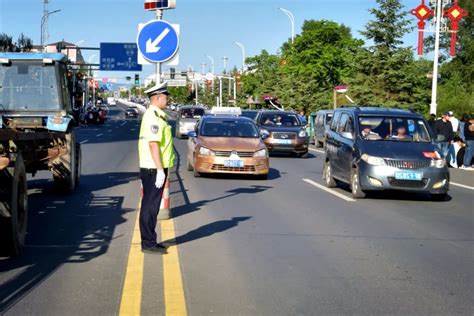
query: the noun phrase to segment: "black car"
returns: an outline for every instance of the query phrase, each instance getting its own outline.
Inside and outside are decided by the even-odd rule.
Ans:
[[[323,147],[324,145],[326,132],[329,130],[330,123],[333,115],[333,110],[319,110],[316,114],[316,116],[314,122],[314,144],[318,147]]]
[[[395,190],[430,193],[434,199],[445,200],[449,187],[449,171],[439,152],[427,123],[420,114],[407,110],[365,107],[355,107],[351,108],[342,108],[335,110],[329,130],[326,134],[326,154],[323,172],[323,179],[328,187],[336,187],[336,180],[348,183],[355,198],[364,198],[367,191]]]
[[[138,109],[135,107],[130,107],[126,109],[125,114],[125,118],[137,118],[138,116]]]
[[[288,111],[270,111],[262,111],[257,114],[256,122],[262,134],[269,134],[264,140],[269,152],[282,152],[294,154],[301,158],[308,153],[308,138],[305,129],[296,113]]]

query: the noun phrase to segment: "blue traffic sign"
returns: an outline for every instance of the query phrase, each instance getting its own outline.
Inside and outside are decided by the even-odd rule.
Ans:
[[[166,61],[172,58],[178,50],[179,44],[179,38],[177,33],[171,24],[165,21],[157,20],[152,20],[145,24],[139,32],[137,36],[137,42],[138,48],[145,59],[151,62],[156,62],[158,63]]]
[[[137,59],[138,54],[137,45],[134,43],[100,43],[100,70],[105,71],[142,71],[142,65],[138,64]]]

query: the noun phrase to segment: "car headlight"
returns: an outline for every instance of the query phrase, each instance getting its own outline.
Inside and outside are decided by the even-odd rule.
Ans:
[[[254,157],[267,157],[268,152],[267,151],[266,149],[263,149],[259,150],[254,153]]]
[[[366,154],[363,154],[361,157],[361,159],[368,163],[368,164],[378,166],[384,166],[386,165],[384,159],[379,157],[370,156]]]
[[[204,147],[200,147],[199,152],[200,155],[207,156],[213,156],[216,154],[211,150],[209,149]]]
[[[430,166],[432,167],[441,168],[445,167],[446,163],[446,160],[444,159],[434,159],[432,160],[431,161]]]
[[[298,132],[300,133],[297,135],[301,138],[307,137],[307,135],[306,131],[302,130]]]

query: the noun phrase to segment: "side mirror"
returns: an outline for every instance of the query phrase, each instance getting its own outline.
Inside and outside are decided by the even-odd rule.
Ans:
[[[189,131],[191,132],[187,132],[189,133],[187,134],[189,138],[193,138],[197,137],[197,133],[194,131]]]
[[[341,136],[348,139],[352,139],[353,141],[354,137],[353,134],[349,132],[343,132],[342,131]]]

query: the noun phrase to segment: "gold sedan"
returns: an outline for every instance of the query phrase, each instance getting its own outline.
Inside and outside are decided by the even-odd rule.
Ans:
[[[202,118],[196,127],[195,132],[189,133],[187,162],[188,170],[194,172],[194,176],[198,177],[202,173],[214,173],[245,174],[258,176],[259,178],[266,179],[269,172],[269,158],[267,149],[254,122],[248,118],[242,117],[210,116]]]

